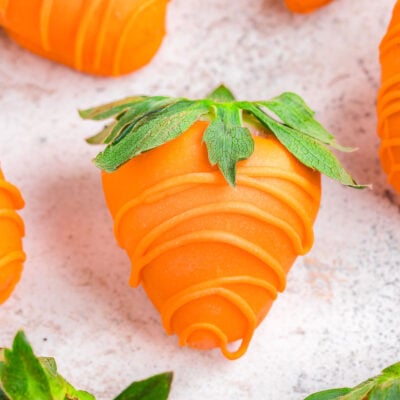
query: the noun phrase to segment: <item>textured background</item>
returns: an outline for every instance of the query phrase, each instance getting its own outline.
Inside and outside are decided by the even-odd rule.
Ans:
[[[6,176],[21,188],[27,204],[22,213],[28,233],[24,243],[28,256],[22,281],[8,302],[0,308],[0,344],[9,346],[17,328],[24,328],[37,353],[56,356],[61,373],[80,388],[90,390],[101,400],[108,400],[132,381],[166,370],[176,371],[171,400],[236,399],[301,400],[309,393],[329,387],[354,385],[400,359],[400,256],[399,199],[387,184],[377,157],[375,101],[379,84],[378,46],[387,26],[394,0],[339,0],[309,16],[289,14],[280,0],[172,0],[169,6],[166,39],[150,65],[135,73],[118,79],[94,78],[39,58],[21,49],[0,32],[0,158]],[[270,98],[286,90],[298,92],[316,110],[318,118],[346,145],[359,147],[359,152],[339,157],[360,182],[373,184],[373,190],[359,191],[348,189],[324,178],[322,206],[315,227],[315,243],[311,253],[297,261],[289,276],[288,286],[256,333],[247,354],[237,362],[227,362],[218,351],[202,352],[178,348],[176,337],[168,337],[163,331],[158,315],[141,289],[131,289],[127,283],[130,268],[125,254],[117,246],[113,237],[111,220],[103,200],[98,171],[89,161],[99,149],[85,145],[84,139],[100,127],[96,123],[80,121],[76,110],[132,94],[163,94],[201,97],[222,81],[231,87],[238,97],[251,99]]]

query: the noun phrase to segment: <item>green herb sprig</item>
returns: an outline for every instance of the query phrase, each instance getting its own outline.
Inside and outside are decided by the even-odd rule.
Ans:
[[[373,378],[371,378],[352,388],[343,388],[327,390],[313,394],[303,400],[400,400],[400,362],[399,362],[383,370],[381,374]]]
[[[77,390],[58,373],[56,363],[53,358],[41,357],[36,357],[24,333],[20,330],[16,335],[11,349],[0,349],[0,400],[95,400],[94,396],[85,391]],[[113,400],[167,400],[173,376],[171,372],[167,372],[149,378],[142,381],[134,382]]]
[[[361,189],[366,186],[357,184],[330,149],[347,152],[352,150],[337,143],[334,138],[314,117],[314,113],[299,95],[287,92],[267,101],[237,101],[226,86],[219,86],[206,99],[194,100],[157,96],[153,97],[145,96],[130,97],[119,101],[80,111],[80,116],[85,119],[100,120],[114,118],[113,122],[107,125],[97,134],[86,140],[92,144],[105,144],[106,148],[98,154],[94,161],[98,167],[111,173],[137,155],[155,148],[179,136],[198,120],[206,120],[210,122],[204,133],[203,140],[206,144],[210,164],[218,167],[229,184],[234,186],[236,179],[236,165],[238,161],[249,158],[254,150],[254,141],[248,125],[261,125],[268,133],[272,134],[299,160],[304,164],[347,186]]]

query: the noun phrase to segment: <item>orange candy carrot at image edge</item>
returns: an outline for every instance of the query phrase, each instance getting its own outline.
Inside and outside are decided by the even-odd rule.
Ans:
[[[388,178],[388,182],[394,187],[397,192],[400,192],[400,94],[400,51],[398,45],[400,38],[400,3],[398,0],[394,7],[392,17],[386,33],[381,42],[380,49],[381,79],[381,86],[378,94],[377,103],[377,109],[378,125],[377,130],[381,141],[379,155],[383,169],[386,173]]]
[[[24,201],[18,189],[13,185],[6,181],[0,168],[0,304],[4,302],[11,294],[15,286],[20,279],[21,274],[23,267],[23,263],[25,259],[25,254],[22,249],[22,238],[24,235],[24,224],[21,218],[15,210],[21,209],[24,205]]]
[[[161,316],[166,332],[178,335],[180,344],[204,350],[219,347],[227,358],[236,359],[245,353],[255,329],[265,317],[278,293],[285,289],[287,273],[298,255],[303,255],[311,248],[313,241],[313,225],[320,203],[320,172],[314,169],[318,163],[332,177],[349,186],[359,187],[325,146],[341,148],[313,117],[313,113],[297,95],[286,93],[269,101],[259,102],[237,102],[226,88],[220,87],[204,100],[173,99],[166,97],[134,97],[81,112],[82,118],[100,120],[115,117],[113,122],[87,141],[93,144],[107,143],[106,149],[95,158],[96,165],[103,169],[102,180],[106,201],[114,220],[115,235],[120,246],[126,250],[132,263],[131,286],[137,286],[141,283]],[[278,122],[265,113],[261,107],[272,109],[285,123]],[[232,350],[228,343],[241,339],[238,349]]]
[[[286,5],[288,9],[294,12],[299,13],[309,13],[314,11],[319,8],[324,6],[331,2],[333,0],[285,0]]]
[[[0,0],[0,23],[11,38],[23,47],[39,55],[64,64],[84,72],[97,75],[116,76],[129,73],[147,64],[153,57],[160,46],[165,33],[165,23],[167,0],[85,0],[81,1],[43,0]]]

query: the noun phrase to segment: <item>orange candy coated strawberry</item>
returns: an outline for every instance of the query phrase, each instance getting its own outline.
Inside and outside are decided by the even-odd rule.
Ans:
[[[395,188],[397,192],[400,192],[400,135],[399,131],[400,123],[400,97],[399,93],[400,81],[400,65],[399,60],[400,52],[398,47],[398,43],[400,38],[400,3],[397,1],[394,7],[391,21],[388,27],[387,32],[382,41],[380,47],[381,81],[381,85],[377,100],[378,134],[381,140],[379,156],[382,166],[388,177],[388,182]]]
[[[147,64],[153,57],[161,44],[165,31],[165,14],[168,0],[85,0],[81,1],[41,0],[2,0],[0,4],[0,23],[11,37],[24,48],[52,60],[65,64],[78,70],[92,74],[117,76],[131,72]]]
[[[18,189],[13,185],[6,181],[0,169],[0,304],[4,302],[11,294],[21,275],[25,255],[22,249],[22,241],[21,239],[24,235],[24,224],[22,220],[15,210],[20,209],[25,205]]]
[[[320,203],[320,175],[316,165],[339,173],[331,176],[350,186],[358,186],[328,150],[323,142],[337,147],[333,137],[314,120],[312,112],[298,96],[288,92],[270,101],[250,102],[237,102],[226,88],[220,87],[204,100],[173,99],[166,97],[135,97],[81,112],[84,118],[100,120],[115,116],[115,121],[88,142],[95,143],[108,143],[106,150],[97,156],[95,162],[101,169],[105,197],[114,220],[115,234],[120,246],[126,250],[132,262],[131,285],[136,286],[141,283],[160,314],[166,332],[178,335],[180,344],[200,349],[219,348],[228,359],[236,359],[245,353],[255,330],[267,314],[278,293],[285,289],[287,273],[298,255],[306,254],[313,242],[312,228]],[[261,107],[270,107],[284,122],[278,122],[263,111]],[[241,339],[237,350],[230,349],[228,344]]]
[[[132,264],[131,285],[136,286],[141,282],[153,303],[161,314],[166,332],[178,334],[181,344],[203,349],[219,347],[228,358],[236,358],[244,353],[256,327],[265,316],[277,295],[286,286],[286,274],[297,256],[308,252],[313,242],[312,225],[319,207],[320,195],[320,174],[309,169],[293,158],[273,136],[255,138],[255,149],[251,157],[238,164],[236,187],[232,190],[215,166],[210,165],[202,139],[207,123],[197,122],[189,130],[169,143],[136,157],[112,173],[103,172],[103,186],[108,205],[115,221],[115,233],[119,243],[129,254]],[[237,351],[231,353],[226,344],[239,339],[243,342]]]
[[[326,5],[332,1],[333,0],[285,0],[287,8],[292,11],[298,13],[307,13],[312,12],[321,7]]]

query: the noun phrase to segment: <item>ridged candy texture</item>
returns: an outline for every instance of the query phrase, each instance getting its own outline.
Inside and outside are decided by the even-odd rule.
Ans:
[[[395,188],[397,192],[400,192],[400,49],[399,45],[400,41],[400,2],[397,1],[394,7],[391,21],[388,27],[387,32],[381,42],[380,49],[381,79],[381,86],[379,91],[377,100],[378,134],[381,141],[379,154],[382,166],[388,177],[388,182]]]
[[[153,57],[161,44],[165,31],[165,17],[167,0],[13,0],[0,0],[0,22],[11,37],[23,47],[42,56],[91,74],[117,76],[131,72],[148,63]]]
[[[19,191],[16,187],[5,180],[2,172],[0,169],[0,305],[9,297],[20,278],[23,267],[23,263],[25,259],[25,254],[22,249],[22,238],[24,235],[24,224],[21,218],[15,210],[24,207],[24,202]]]
[[[255,137],[256,146],[254,154],[247,160],[238,163],[236,188],[230,187],[217,168],[210,165],[202,138],[206,122],[197,122],[184,134],[160,147],[138,156],[113,173],[103,173],[103,186],[107,202],[115,223],[115,234],[120,246],[126,250],[132,262],[131,285],[136,286],[141,282],[153,304],[161,314],[163,324],[168,334],[178,334],[180,344],[202,349],[220,347],[223,354],[230,359],[238,358],[245,353],[255,329],[266,315],[279,291],[283,291],[286,284],[286,274],[298,255],[307,253],[313,242],[312,226],[320,204],[320,174],[309,169],[294,159],[272,135],[267,138]],[[234,350],[229,343],[241,340]]]
[[[307,13],[312,12],[321,7],[324,6],[332,1],[333,0],[285,0],[287,8],[288,8],[292,11],[298,13]]]

